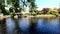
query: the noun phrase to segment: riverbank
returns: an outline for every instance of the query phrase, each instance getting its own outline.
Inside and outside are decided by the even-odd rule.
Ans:
[[[31,18],[35,18],[33,17],[42,18],[55,18],[57,16],[53,15],[37,15],[35,16],[29,15],[26,17]],[[13,17],[10,15],[3,15],[5,16],[0,16],[0,19],[7,18]]]
[[[57,16],[53,15],[38,15],[34,16],[27,16],[30,18],[36,17],[39,18],[55,18]]]
[[[4,16],[0,16],[0,19],[9,18],[12,16],[10,15],[2,15]]]

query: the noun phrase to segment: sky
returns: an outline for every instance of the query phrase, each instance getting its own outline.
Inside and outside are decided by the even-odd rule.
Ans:
[[[48,7],[46,8],[52,8],[56,7],[59,8],[59,6],[60,0],[36,0],[36,2],[35,2],[39,10],[40,9]]]

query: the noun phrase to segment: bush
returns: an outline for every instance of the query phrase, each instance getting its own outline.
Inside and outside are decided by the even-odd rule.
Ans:
[[[34,12],[30,12],[30,15],[36,16],[36,13]]]
[[[59,13],[56,11],[49,11],[49,14],[56,15]]]
[[[41,13],[42,12],[37,12],[37,15],[40,15]]]

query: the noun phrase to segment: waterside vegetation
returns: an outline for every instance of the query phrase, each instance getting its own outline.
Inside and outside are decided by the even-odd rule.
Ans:
[[[37,5],[35,4],[35,0],[0,0],[0,17],[1,19],[1,15],[2,13],[4,18],[9,17],[11,17],[15,14],[22,14],[23,16],[27,16],[26,15],[30,17],[55,17],[60,16],[60,8],[56,8],[56,7],[52,9],[53,8],[43,8],[43,9],[39,11],[38,9],[37,11]],[[26,7],[29,7],[29,9],[28,13],[26,13]],[[9,8],[7,10],[6,8],[9,6]],[[15,17],[17,17],[16,15]],[[5,1],[6,1],[6,2],[5,3]],[[10,6],[11,6],[11,7],[10,8]]]

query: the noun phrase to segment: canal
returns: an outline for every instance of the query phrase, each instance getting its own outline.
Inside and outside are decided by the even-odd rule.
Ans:
[[[58,18],[20,18],[18,19],[9,18],[1,20],[0,21],[0,34],[60,34],[60,19]]]

